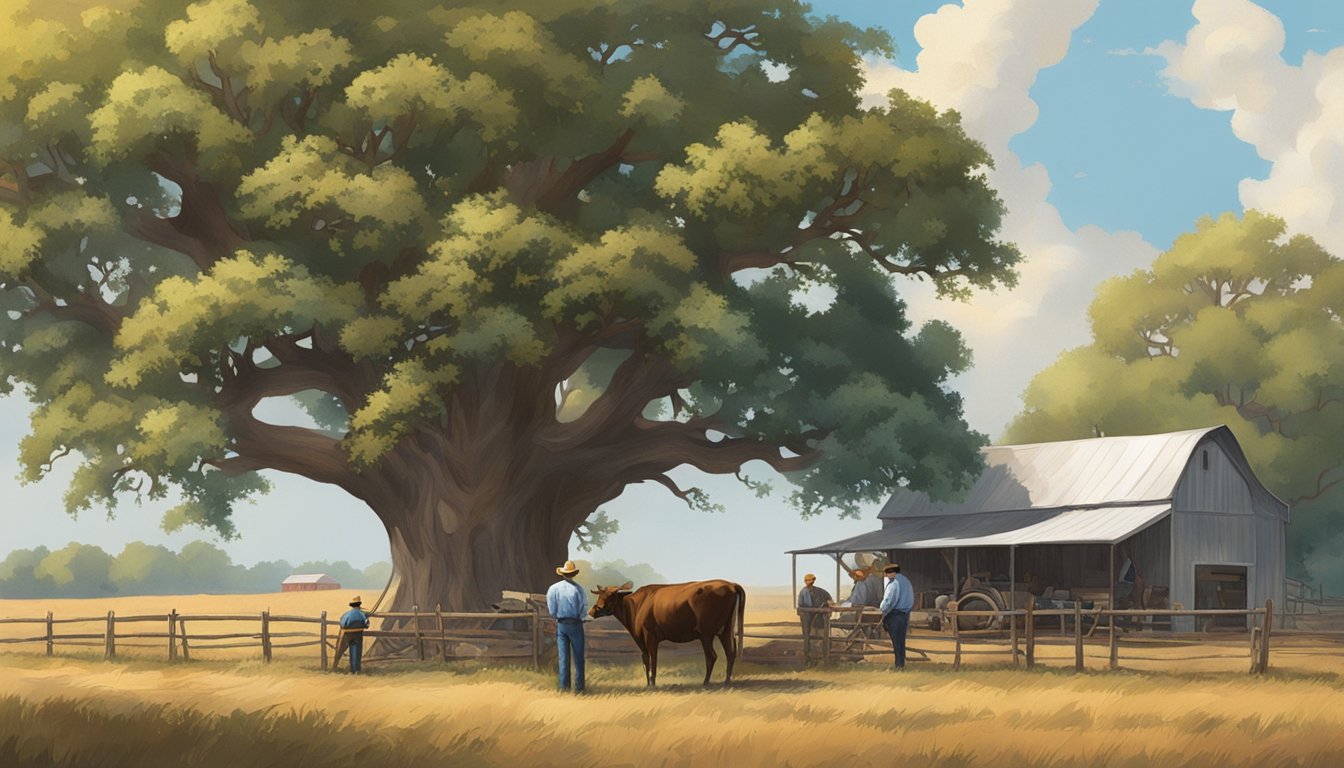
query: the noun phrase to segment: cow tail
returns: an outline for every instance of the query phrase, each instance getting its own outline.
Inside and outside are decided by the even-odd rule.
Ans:
[[[735,585],[736,596],[737,642],[737,652],[740,657],[743,652],[745,600],[746,598],[744,588],[740,585]]]

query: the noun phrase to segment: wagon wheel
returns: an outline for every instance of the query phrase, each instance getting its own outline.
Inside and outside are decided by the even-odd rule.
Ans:
[[[956,611],[996,611],[1002,609],[992,595],[980,592],[974,592],[962,596],[956,603]],[[981,616],[965,616],[957,615],[958,630],[979,630],[995,628],[999,623],[997,617]]]

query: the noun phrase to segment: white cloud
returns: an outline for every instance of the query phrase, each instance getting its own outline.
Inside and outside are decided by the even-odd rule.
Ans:
[[[926,282],[901,285],[915,319],[946,318],[962,331],[975,353],[975,367],[954,384],[966,397],[966,415],[972,426],[997,437],[1005,423],[1020,410],[1020,395],[1033,375],[1054,361],[1061,351],[1089,341],[1086,313],[1096,285],[1104,279],[1149,264],[1158,252],[1135,233],[1110,233],[1093,226],[1071,231],[1047,199],[1051,184],[1047,170],[1038,163],[1026,167],[1008,147],[1010,139],[1032,127],[1039,111],[1029,92],[1040,71],[1063,60],[1074,31],[1095,13],[1097,0],[966,0],[964,6],[947,5],[916,23],[915,36],[922,48],[912,72],[886,61],[869,62],[868,104],[880,104],[890,88],[901,88],[944,109],[957,109],[969,135],[985,143],[996,163],[988,177],[1009,208],[1000,236],[1018,245],[1024,256],[1016,289],[977,294],[965,304],[937,300]]]
[[[1187,98],[1201,108],[1232,112],[1232,131],[1272,164],[1268,178],[1241,180],[1239,194],[1243,207],[1267,210],[1283,217],[1292,231],[1311,235],[1336,254],[1344,254],[1344,46],[1323,54],[1306,52],[1301,66],[1291,66],[1282,57],[1286,34],[1279,18],[1248,0],[1197,0],[1192,11],[1197,21],[1182,43],[1167,41],[1156,49],[1168,62],[1163,74],[1171,93]]]

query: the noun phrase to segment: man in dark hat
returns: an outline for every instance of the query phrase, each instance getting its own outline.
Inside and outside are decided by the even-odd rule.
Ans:
[[[360,596],[356,595],[349,603],[351,609],[341,616],[339,620],[341,631],[333,667],[334,672],[344,650],[348,647],[350,658],[350,673],[359,674],[362,670],[362,647],[363,631],[369,627],[368,614],[361,610],[362,601]]]
[[[884,572],[886,584],[883,598],[880,605],[883,626],[890,635],[893,645],[896,669],[903,669],[906,661],[906,636],[909,624],[909,615],[914,603],[914,594],[912,586],[907,577],[900,573],[900,565],[893,563],[884,567]]]
[[[571,688],[570,661],[573,660],[573,690],[577,693],[583,693],[585,686],[584,637],[583,619],[587,611],[587,598],[583,589],[573,579],[580,571],[572,560],[555,569],[562,580],[552,585],[547,592],[547,609],[556,622],[558,661],[558,688],[563,691]]]

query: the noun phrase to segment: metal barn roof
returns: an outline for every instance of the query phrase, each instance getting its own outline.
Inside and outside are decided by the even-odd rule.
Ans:
[[[1218,442],[1246,478],[1254,498],[1286,513],[1287,506],[1267,491],[1254,476],[1229,428],[1223,426],[1169,433],[992,447],[981,449],[987,466],[961,503],[935,502],[923,493],[898,489],[879,513],[883,529],[823,545],[791,551],[796,554],[977,546],[1005,546],[1021,544],[1117,543],[1170,514],[1175,490],[1194,451],[1205,439]]]
[[[924,493],[898,490],[878,514],[879,519],[974,514],[999,511],[1097,506],[1169,500],[1197,443],[1220,427],[1154,435],[1110,437],[1059,442],[987,447],[981,450],[987,466],[962,503],[932,502]]]
[[[293,574],[283,580],[282,584],[320,583],[329,584],[340,584],[337,580],[332,577],[325,574]]]

